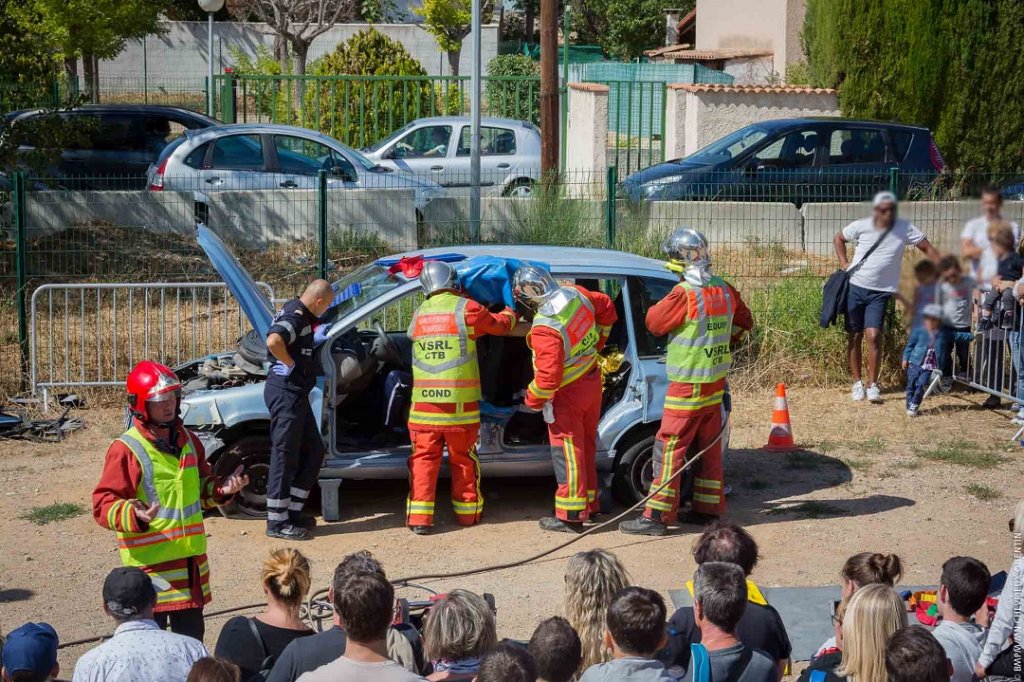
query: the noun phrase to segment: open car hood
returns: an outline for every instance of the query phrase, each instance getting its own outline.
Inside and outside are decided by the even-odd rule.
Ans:
[[[198,224],[197,229],[197,241],[238,302],[242,310],[258,335],[265,341],[274,316],[274,307],[265,294],[218,236],[203,224]]]

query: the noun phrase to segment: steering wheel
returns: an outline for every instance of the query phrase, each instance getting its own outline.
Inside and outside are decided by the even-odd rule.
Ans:
[[[379,359],[385,362],[389,361],[395,364],[403,365],[401,352],[395,341],[388,336],[386,331],[379,319],[374,319],[373,322],[374,329],[377,335],[377,339],[374,345],[375,349],[379,347],[381,353]]]

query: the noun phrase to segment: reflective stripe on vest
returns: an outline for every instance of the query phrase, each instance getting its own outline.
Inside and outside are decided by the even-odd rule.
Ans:
[[[708,287],[696,287],[684,281],[676,285],[685,289],[688,308],[685,322],[670,333],[667,363],[668,378],[672,381],[687,383],[712,383],[725,378],[731,366],[730,344],[735,303],[732,299],[728,286],[721,278],[713,277]]]
[[[147,566],[203,554],[206,550],[206,538],[202,515],[201,492],[197,456],[190,436],[177,457],[161,451],[139,433],[135,427],[118,437],[133,453],[143,473],[135,496],[147,505],[156,500],[161,506],[145,532],[138,533],[117,533],[122,563],[127,566]]]
[[[586,296],[574,288],[565,288],[570,300],[557,314],[551,316],[538,314],[532,325],[548,327],[559,333],[562,338],[564,353],[563,374],[560,388],[565,386],[586,374],[596,362],[596,348],[599,337],[595,320],[594,308]]]
[[[411,420],[420,423],[473,423],[479,420],[478,410],[464,411],[462,405],[479,401],[481,396],[479,366],[477,359],[476,342],[472,337],[474,329],[466,323],[465,312],[469,300],[447,292],[441,292],[424,301],[414,315],[409,331],[409,336],[413,343],[413,377],[412,402],[440,405],[456,405],[455,412],[442,415],[417,411],[411,414]]]

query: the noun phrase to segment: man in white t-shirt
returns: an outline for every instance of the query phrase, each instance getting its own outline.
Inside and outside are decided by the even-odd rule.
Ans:
[[[988,232],[990,224],[1004,220],[1001,214],[1003,199],[1001,191],[994,186],[986,186],[981,193],[981,203],[983,215],[967,222],[961,234],[961,255],[969,260],[971,269],[970,275],[975,278],[981,288],[987,290],[991,288],[993,279],[997,274],[998,260],[990,246]],[[1016,222],[1008,221],[1013,231],[1015,243],[1019,243],[1021,236],[1021,228]]]
[[[939,254],[918,229],[908,221],[896,217],[896,196],[890,192],[879,192],[872,201],[873,216],[852,222],[834,236],[833,243],[841,267],[850,273],[848,300],[845,319],[848,336],[848,355],[850,371],[854,381],[851,396],[854,401],[881,402],[881,394],[877,382],[882,356],[882,330],[888,302],[898,290],[901,264],[906,244],[914,245],[936,263],[939,259]],[[866,336],[868,344],[867,383],[862,382],[862,341]],[[856,246],[852,265],[847,253],[847,244],[851,242]],[[880,243],[865,261],[865,256],[876,243]]]

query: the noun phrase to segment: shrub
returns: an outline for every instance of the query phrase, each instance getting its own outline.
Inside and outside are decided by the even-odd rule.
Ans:
[[[307,124],[333,136],[356,148],[367,146],[414,119],[435,113],[434,91],[429,81],[404,78],[410,76],[427,76],[420,63],[410,55],[400,43],[371,28],[357,34],[318,61],[310,72],[317,76],[361,76],[394,77],[371,80],[339,78],[323,78],[308,86],[305,93],[305,116]]]
[[[244,76],[283,76],[281,64],[264,44],[257,47],[255,60],[247,53],[238,48],[230,48],[234,74],[239,78],[239,95],[245,99],[245,103],[239,105],[257,113],[260,117],[269,117],[273,122],[290,123],[295,122],[295,112],[291,102],[291,91],[286,80],[278,78],[262,79],[258,78],[248,79]]]
[[[540,114],[539,101],[539,67],[537,62],[522,54],[497,55],[488,63],[485,96],[489,114],[495,116],[527,120],[539,125]]]

